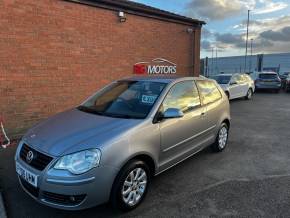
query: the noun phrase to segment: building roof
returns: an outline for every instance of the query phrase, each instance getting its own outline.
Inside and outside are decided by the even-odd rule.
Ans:
[[[65,0],[67,1],[94,6],[99,7],[105,8],[113,10],[122,10],[128,13],[144,16],[148,17],[157,18],[165,20],[187,24],[192,25],[196,25],[200,26],[206,24],[205,22],[200,20],[187,17],[163,10],[143,4],[127,0]]]

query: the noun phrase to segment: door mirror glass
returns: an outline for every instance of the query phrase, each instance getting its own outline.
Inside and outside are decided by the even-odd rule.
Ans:
[[[176,108],[168,108],[163,114],[163,119],[178,118],[180,118],[184,116],[183,112],[180,109]]]

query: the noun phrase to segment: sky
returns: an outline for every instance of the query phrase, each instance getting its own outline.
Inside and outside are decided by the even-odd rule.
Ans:
[[[134,1],[186,16],[205,21],[207,24],[203,26],[202,30],[201,45],[201,57],[212,57],[212,50],[217,51],[219,56],[230,56],[245,55],[247,16],[248,10],[250,10],[249,37],[249,44],[248,51],[251,52],[250,46],[252,41],[252,50],[253,54],[264,53],[277,53],[290,52],[290,0],[134,0]]]

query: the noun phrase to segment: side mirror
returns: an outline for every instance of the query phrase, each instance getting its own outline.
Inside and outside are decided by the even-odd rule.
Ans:
[[[229,84],[231,85],[236,85],[238,83],[234,81]]]
[[[184,116],[183,112],[179,109],[175,108],[168,108],[163,114],[163,119],[178,118],[180,118]]]

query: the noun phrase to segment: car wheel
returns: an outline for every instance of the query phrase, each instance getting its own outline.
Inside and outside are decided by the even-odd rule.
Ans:
[[[142,202],[146,195],[150,181],[150,171],[148,166],[145,162],[138,160],[134,160],[126,164],[119,173],[115,180],[112,190],[111,195],[111,202],[114,208],[119,209],[123,211],[129,211],[136,208]]]
[[[213,151],[218,152],[219,152],[223,151],[226,147],[228,141],[229,129],[228,125],[226,123],[222,123],[222,124],[219,130],[218,134],[216,138],[216,140],[212,146],[211,146],[213,150]]]
[[[252,98],[253,94],[253,92],[251,88],[248,90],[246,97],[245,95],[245,99],[247,100],[250,100]]]

